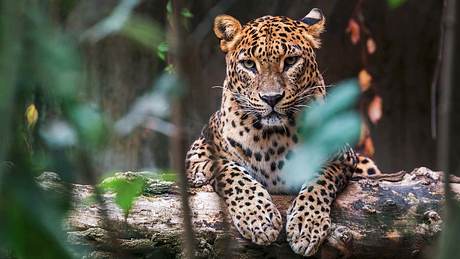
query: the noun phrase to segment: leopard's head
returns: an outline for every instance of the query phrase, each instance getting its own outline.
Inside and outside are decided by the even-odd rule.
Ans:
[[[226,78],[224,84],[224,91],[228,91],[236,102],[241,113],[254,116],[266,127],[282,126],[291,122],[295,116],[306,104],[311,98],[324,96],[325,86],[317,64],[314,50],[320,46],[319,34],[324,30],[325,19],[321,11],[315,8],[308,13],[303,19],[295,20],[287,17],[275,16],[265,16],[251,21],[243,25],[236,19],[227,15],[221,15],[216,18],[214,24],[214,32],[220,40],[220,49],[226,53]]]

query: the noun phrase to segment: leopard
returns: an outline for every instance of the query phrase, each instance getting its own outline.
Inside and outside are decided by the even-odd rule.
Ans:
[[[276,241],[285,226],[287,242],[295,253],[305,256],[314,255],[331,231],[331,207],[335,198],[347,185],[353,176],[377,175],[381,173],[373,161],[354,152],[352,148],[345,148],[332,158],[319,171],[314,179],[295,187],[287,183],[282,173],[288,160],[292,157],[295,147],[299,145],[298,116],[311,100],[323,100],[326,94],[326,86],[316,60],[316,51],[321,46],[320,35],[325,30],[325,18],[321,10],[314,8],[303,19],[294,19],[283,16],[264,16],[250,21],[243,25],[235,18],[229,15],[220,15],[215,18],[213,30],[220,43],[220,50],[225,54],[226,72],[222,88],[221,108],[213,114],[199,136],[192,144],[186,155],[185,167],[190,187],[211,186],[224,201],[229,217],[241,236],[258,245],[269,245]],[[286,213],[285,225],[281,214],[271,198],[272,194],[293,194],[295,197]]]

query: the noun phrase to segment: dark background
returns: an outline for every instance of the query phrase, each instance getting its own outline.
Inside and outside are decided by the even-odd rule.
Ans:
[[[327,84],[333,84],[341,80],[354,77],[364,68],[372,74],[373,80],[371,95],[380,95],[383,100],[383,116],[377,125],[370,125],[370,132],[375,145],[375,159],[383,171],[409,170],[423,165],[436,170],[436,142],[431,133],[431,86],[437,59],[441,25],[442,1],[436,0],[415,1],[411,0],[394,9],[390,8],[385,0],[361,1],[361,12],[364,22],[377,45],[377,52],[364,60],[365,38],[355,45],[350,42],[350,37],[346,32],[349,19],[354,16],[359,1],[325,1],[315,0],[267,1],[215,1],[188,1],[189,8],[193,15],[187,33],[194,35],[186,40],[190,50],[188,68],[197,76],[189,84],[190,88],[185,99],[187,114],[185,124],[188,144],[196,137],[212,112],[219,108],[220,89],[211,87],[222,84],[225,69],[224,56],[220,51],[211,27],[214,16],[225,12],[239,19],[243,23],[262,15],[281,15],[296,18],[303,18],[313,6],[321,8],[326,17],[326,31],[322,34],[323,41],[322,48],[317,52],[318,62]],[[86,60],[87,84],[83,92],[112,116],[114,120],[124,115],[136,98],[151,90],[155,77],[165,66],[152,52],[120,36],[110,36],[94,44],[86,43],[81,48]],[[168,139],[162,134],[139,128],[136,133],[124,138],[113,138],[110,147],[99,156],[101,171],[120,170],[138,170],[157,167],[169,167]],[[59,16],[66,10],[54,10],[68,31],[76,33],[83,31],[110,13],[117,2],[109,0],[98,1],[86,0],[77,3],[70,13]],[[136,13],[165,24],[166,3],[162,1],[143,1],[136,9]],[[364,104],[370,100],[366,94],[362,97]]]

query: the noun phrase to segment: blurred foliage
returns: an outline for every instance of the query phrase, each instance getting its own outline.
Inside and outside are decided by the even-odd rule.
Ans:
[[[92,156],[107,143],[111,127],[105,115],[93,104],[82,101],[80,91],[83,75],[78,43],[78,39],[69,36],[51,21],[46,2],[19,0],[1,2],[0,15],[0,112],[3,122],[0,131],[3,140],[0,144],[0,251],[0,257],[11,256],[22,258],[70,258],[78,255],[81,251],[67,243],[63,225],[65,217],[71,207],[71,189],[67,188],[63,193],[53,193],[45,191],[38,187],[35,177],[45,170],[58,172],[64,181],[72,183],[77,175],[93,183],[95,176],[92,167]],[[118,30],[120,34],[155,50],[164,40],[163,28],[153,22],[137,17],[131,17],[130,12],[140,1],[122,1],[115,14],[106,19],[104,23],[95,27],[79,39],[98,39]],[[116,201],[127,215],[135,198],[143,190],[144,180],[140,178],[129,182],[112,180],[107,180],[99,187],[117,192]],[[163,52],[168,50],[163,47]]]
[[[44,115],[39,119],[39,111],[45,107],[57,108],[60,114],[70,114],[78,103],[76,89],[79,71],[79,59],[73,44],[66,37],[55,30],[42,11],[42,7],[37,2],[21,1],[2,2],[0,36],[2,40],[1,57],[2,65],[0,69],[1,77],[0,84],[2,103],[1,113],[4,120],[4,128],[2,134],[0,161],[2,165],[0,169],[0,213],[2,217],[0,224],[0,244],[7,246],[8,253],[20,258],[65,258],[72,257],[70,247],[65,241],[65,233],[62,228],[62,218],[70,207],[70,192],[59,195],[44,192],[37,185],[33,178],[41,171],[43,166],[63,173],[63,179],[70,180],[74,167],[66,149],[49,149],[46,144],[37,139],[37,131],[32,130],[28,132],[24,127],[39,124],[46,117],[46,113],[40,112]],[[82,130],[77,131],[83,135],[88,134]],[[27,2],[28,8],[22,8]],[[38,103],[30,105],[30,101]],[[70,124],[75,123],[69,119]]]
[[[165,120],[170,117],[171,104],[170,106],[171,100],[184,92],[181,83],[175,74],[165,71],[159,75],[153,84],[153,90],[148,92],[142,96],[138,97],[124,116],[115,122],[114,128],[116,133],[122,136],[128,135],[140,126],[142,125],[147,128],[161,133],[167,136],[172,136],[176,130],[175,126]]]
[[[162,42],[158,45],[157,50],[157,55],[161,60],[166,61],[167,54],[169,49],[167,42]]]
[[[387,3],[389,7],[395,9],[393,8],[397,8],[405,3],[408,0],[387,0]]]
[[[120,34],[124,36],[137,42],[143,46],[156,51],[162,42],[164,45],[164,34],[162,29],[159,24],[147,19],[138,16],[134,16],[129,19],[121,29]]]
[[[181,12],[181,16],[185,18],[193,18],[193,15],[189,9],[185,8],[183,8]]]
[[[353,146],[359,138],[361,121],[359,114],[354,109],[355,105],[360,93],[359,87],[356,80],[350,80],[338,84],[328,94],[326,102],[319,100],[312,103],[310,108],[306,109],[299,117],[299,132],[301,139],[301,144],[294,150],[292,158],[286,165],[286,169],[282,172],[290,172],[283,175],[286,182],[292,189],[297,190],[304,184],[315,178],[321,167],[329,159],[340,150],[349,144]]]
[[[128,172],[111,174],[103,179],[101,183],[98,186],[105,192],[111,192],[115,194],[115,202],[123,211],[125,218],[127,218],[136,199],[145,193],[150,193],[151,191],[148,185],[152,183],[152,181],[170,182],[172,183],[177,181],[177,174],[170,170],[164,170],[159,172],[152,172],[148,171],[140,172]],[[91,196],[84,203],[93,204],[96,202],[94,196]]]
[[[177,180],[177,175],[174,171],[168,170],[165,170],[161,171],[154,177],[162,181],[169,182],[176,182]]]
[[[139,0],[122,0],[114,9],[110,15],[89,29],[81,35],[81,40],[89,40],[94,42],[102,39],[114,33],[118,32],[124,28],[126,28],[126,22],[129,20],[134,9],[140,2]]]

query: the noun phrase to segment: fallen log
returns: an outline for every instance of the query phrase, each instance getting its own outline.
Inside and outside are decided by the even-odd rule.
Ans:
[[[339,195],[333,206],[332,213],[333,230],[330,236],[316,256],[322,258],[422,258],[433,253],[441,229],[443,205],[443,191],[442,174],[422,167],[402,176],[400,180],[395,182],[367,179],[352,181],[343,193]],[[120,253],[125,257],[160,258],[175,258],[181,255],[180,245],[182,234],[181,206],[177,188],[173,183],[150,179],[143,195],[137,199],[127,218],[114,203],[112,194],[104,194],[107,206],[106,211],[110,219],[110,230],[116,239],[114,243],[96,205],[87,201],[92,194],[92,186],[73,184],[73,190],[76,204],[67,222],[68,238],[71,243],[86,248],[89,258],[120,258]],[[193,210],[193,221],[197,244],[196,257],[211,258],[226,256],[238,258],[297,258],[286,242],[284,230],[276,243],[266,247],[254,245],[243,239],[231,226],[230,235],[225,234],[224,214],[221,208],[219,197],[215,193],[202,189],[196,189],[191,191],[190,204]],[[59,189],[59,179],[53,173],[45,173],[37,179],[43,187],[49,189]],[[273,198],[279,209],[284,215],[293,197],[278,195]],[[451,182],[454,191],[460,195],[460,184]],[[130,177],[133,173],[121,173],[119,177]]]

